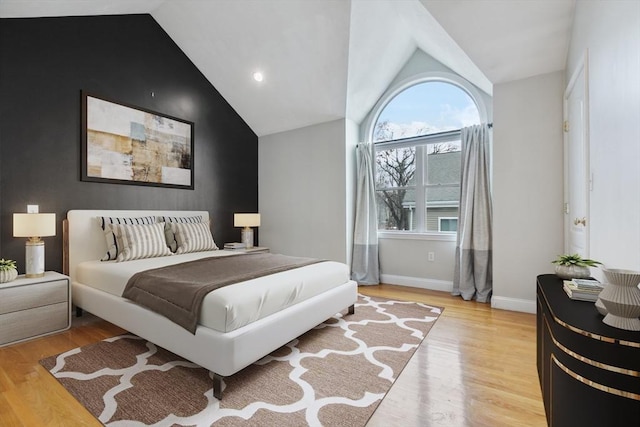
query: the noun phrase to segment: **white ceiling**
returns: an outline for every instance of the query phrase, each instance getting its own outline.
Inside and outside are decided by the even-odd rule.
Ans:
[[[0,0],[0,18],[150,13],[183,51],[256,133],[261,136],[345,117],[359,124],[416,48],[421,49],[490,94],[494,84],[564,69],[576,0],[219,0]],[[250,78],[254,70],[260,70],[266,75],[261,85]]]
[[[575,0],[420,0],[430,12],[462,48],[472,60],[494,84],[515,80],[564,69],[569,45],[575,6]]]

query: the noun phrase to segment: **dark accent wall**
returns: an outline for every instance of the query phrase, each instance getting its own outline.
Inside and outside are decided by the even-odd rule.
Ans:
[[[175,209],[206,210],[210,212],[215,241],[219,244],[239,240],[241,230],[233,228],[233,212],[257,212],[258,194],[257,136],[169,37],[150,15],[17,19],[0,19],[0,257],[18,260],[19,272],[24,272],[24,239],[12,237],[12,213],[26,211],[27,204],[39,204],[41,212],[56,212],[58,235],[46,238],[46,269],[62,271],[62,221],[70,209]],[[80,153],[81,93],[83,89],[98,95],[194,122],[195,126],[194,168],[195,190],[86,182],[80,181]]]

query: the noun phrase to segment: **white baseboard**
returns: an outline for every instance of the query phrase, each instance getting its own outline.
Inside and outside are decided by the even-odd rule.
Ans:
[[[529,300],[513,298],[497,296],[492,296],[491,304],[492,308],[502,309],[507,310],[530,313],[536,314],[537,305],[535,300]]]
[[[380,278],[381,282],[387,284],[407,286],[431,290],[450,292],[452,291],[453,284],[451,281],[447,281],[432,279],[427,279],[404,276],[381,274]]]
[[[405,276],[381,274],[380,279],[382,283],[394,285],[399,285],[446,292],[451,292],[453,287],[452,281],[447,281],[432,279],[427,279]],[[536,301],[498,296],[493,295],[491,299],[491,308],[530,313],[536,313]]]

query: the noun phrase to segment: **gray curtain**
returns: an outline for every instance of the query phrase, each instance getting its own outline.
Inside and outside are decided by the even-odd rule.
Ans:
[[[489,160],[490,144],[489,125],[481,124],[461,129],[461,140],[462,144],[461,153],[462,160],[461,175],[461,190],[456,251],[456,257],[453,288],[452,294],[462,296],[466,301],[474,298],[480,302],[490,302],[492,290],[492,212],[490,186],[490,169]]]
[[[355,220],[351,274],[351,278],[361,284],[370,285],[379,284],[379,268],[377,226],[377,215],[375,195],[375,187],[373,169],[373,145],[369,143],[361,143],[356,147],[357,175]]]

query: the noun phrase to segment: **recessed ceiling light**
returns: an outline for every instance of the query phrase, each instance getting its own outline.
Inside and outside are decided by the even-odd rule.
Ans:
[[[258,71],[257,71],[253,73],[253,79],[258,82],[262,82],[264,77],[262,73]]]

